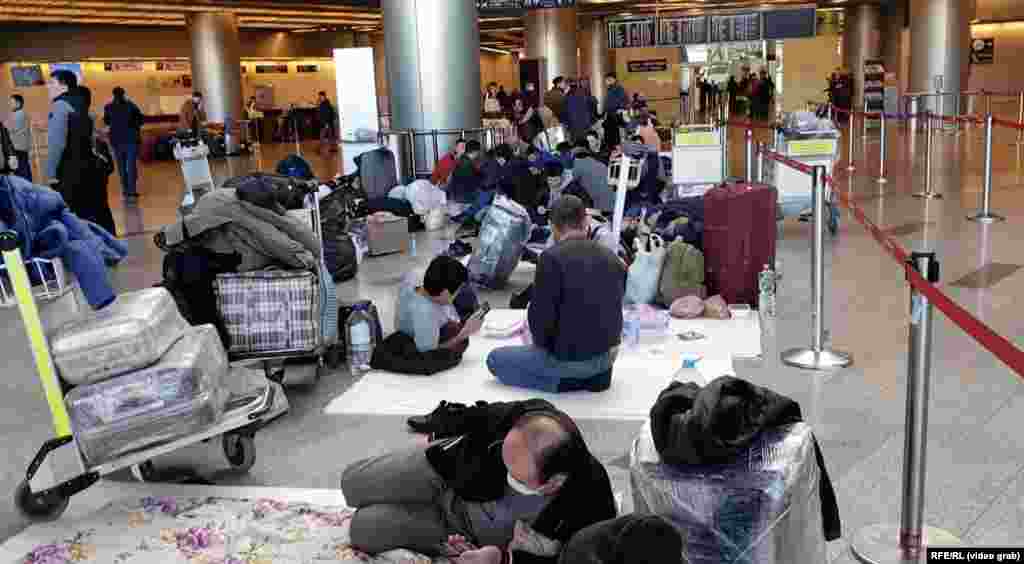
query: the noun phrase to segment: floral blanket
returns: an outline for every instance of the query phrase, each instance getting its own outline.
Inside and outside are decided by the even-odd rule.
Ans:
[[[263,499],[145,497],[114,502],[86,519],[33,526],[34,536],[53,540],[36,547],[17,564],[58,564],[81,563],[112,564],[317,564],[330,562],[372,564],[448,564],[447,558],[437,560],[405,550],[398,550],[372,557],[355,550],[349,544],[349,525],[354,508],[330,507]]]

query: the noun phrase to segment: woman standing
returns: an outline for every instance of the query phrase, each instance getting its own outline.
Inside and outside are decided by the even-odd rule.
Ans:
[[[30,182],[32,181],[31,163],[29,153],[32,143],[31,129],[29,120],[24,108],[24,99],[21,95],[15,94],[10,97],[10,104],[12,111],[12,126],[10,130],[11,140],[14,151],[14,155],[17,159],[17,166],[14,173]]]
[[[498,95],[498,88],[497,83],[491,81],[488,85],[483,98],[483,119],[500,119],[503,117],[501,104]]]

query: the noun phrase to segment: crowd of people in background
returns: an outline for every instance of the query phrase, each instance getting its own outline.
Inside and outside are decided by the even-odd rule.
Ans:
[[[702,113],[711,111],[720,105],[727,105],[731,114],[749,115],[755,119],[771,119],[771,109],[774,104],[776,86],[767,70],[762,69],[758,72],[741,73],[739,81],[735,75],[730,75],[724,86],[704,76],[698,77],[697,86],[699,93],[699,108]]]

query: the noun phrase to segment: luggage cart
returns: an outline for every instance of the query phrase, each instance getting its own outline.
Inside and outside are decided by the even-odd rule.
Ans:
[[[710,188],[725,181],[726,177],[727,147],[727,128],[713,125],[680,126],[673,135],[672,163],[672,183],[668,199],[702,196]]]
[[[317,333],[315,346],[309,349],[292,349],[234,353],[229,351],[228,356],[231,363],[260,363],[268,380],[284,385],[315,385],[328,368],[335,368],[340,362],[341,352],[337,343],[326,343],[322,325]],[[320,183],[308,182],[305,187],[307,192],[303,197],[304,201],[313,200],[301,209],[288,210],[287,214],[302,221],[315,233],[320,250],[320,256],[323,257],[323,238],[320,220],[320,207],[317,192]],[[324,276],[333,284],[330,273],[325,271],[321,261],[313,271],[319,288]],[[318,302],[315,314],[322,324],[324,319],[322,305]],[[313,363],[288,366],[287,361],[303,360],[310,359]],[[323,298],[318,290],[319,302],[324,302]],[[338,311],[335,303],[332,311]],[[332,321],[337,327],[337,318]],[[229,276],[222,274],[218,278]]]
[[[215,187],[208,159],[210,152],[209,147],[199,138],[183,138],[179,137],[174,140],[173,152],[175,159],[180,162],[184,184],[184,190],[181,203],[180,212],[182,216],[189,214],[194,206],[196,201]]]
[[[839,132],[834,129],[796,132],[779,128],[776,133],[776,146],[781,154],[809,166],[824,166],[831,175],[839,152]],[[779,213],[780,219],[793,216],[803,216],[805,211],[812,206],[812,197],[808,175],[770,159],[764,159],[765,167],[763,178],[764,182],[777,188],[779,196]],[[831,234],[835,235],[839,228],[840,213],[832,194],[831,187],[827,186],[825,190],[828,206],[828,227]]]
[[[32,491],[31,482],[48,456],[58,449],[76,441],[63,398],[63,392],[45,334],[37,301],[45,303],[69,294],[74,290],[74,283],[66,283],[60,261],[32,260],[28,263],[41,275],[41,282],[33,287],[18,246],[18,233],[3,230],[0,234],[0,251],[3,257],[5,273],[0,289],[0,307],[18,307],[30,345],[36,368],[50,410],[56,436],[46,441],[28,466],[25,477],[15,489],[14,502],[19,513],[32,522],[54,520],[63,514],[73,496],[92,486],[103,476],[129,468],[146,477],[152,467],[150,459],[220,436],[224,454],[233,468],[245,472],[255,463],[255,447],[253,437],[260,425],[259,419],[269,410],[274,400],[274,388],[268,385],[229,398],[224,412],[218,422],[197,433],[148,447],[97,465],[89,465],[76,445],[75,449],[81,472],[75,477],[39,491]],[[52,276],[45,270],[52,269]]]

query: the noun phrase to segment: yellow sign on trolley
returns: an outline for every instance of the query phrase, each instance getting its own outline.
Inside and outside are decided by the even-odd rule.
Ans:
[[[675,137],[675,146],[717,146],[719,141],[714,133],[706,131],[678,131]]]
[[[819,156],[821,155],[830,156],[835,155],[836,147],[836,141],[832,139],[812,139],[806,140],[792,141],[788,142],[788,156]]]

